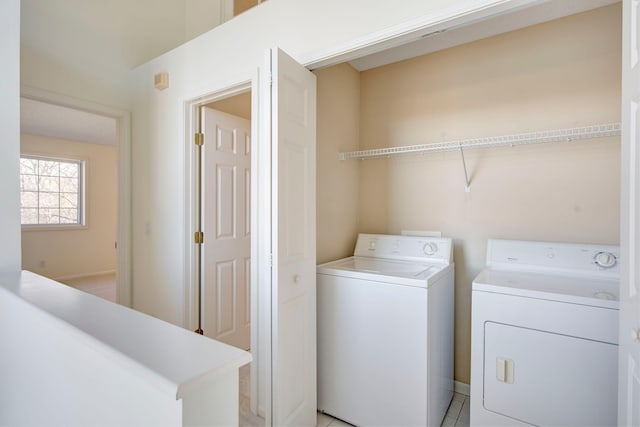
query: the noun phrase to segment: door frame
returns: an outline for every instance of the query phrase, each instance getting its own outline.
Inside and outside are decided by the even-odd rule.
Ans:
[[[117,228],[116,232],[117,252],[116,257],[117,303],[129,307],[133,307],[132,285],[131,211],[132,213],[131,192],[131,113],[128,111],[42,90],[27,86],[21,86],[20,95],[23,98],[86,112],[114,119],[116,123],[117,130],[115,146],[118,148],[117,165]]]
[[[259,295],[263,292],[258,292],[259,274],[257,267],[259,260],[258,245],[260,241],[259,232],[265,228],[258,225],[258,174],[260,163],[258,159],[258,108],[257,104],[258,78],[257,74],[251,79],[225,84],[204,94],[184,101],[185,179],[185,254],[183,326],[193,331],[198,328],[198,305],[199,301],[197,280],[198,272],[201,268],[198,248],[193,239],[194,234],[201,227],[198,209],[198,149],[193,136],[199,131],[199,109],[204,105],[251,91],[251,182],[250,186],[251,198],[251,251],[250,310],[251,323],[250,342],[252,356],[250,388],[250,408],[253,413],[265,416],[266,410],[259,400],[259,380],[268,372],[260,372],[258,360],[265,360],[258,357],[260,347],[266,348],[269,344],[259,340],[261,335],[260,330],[270,329],[269,319],[260,307],[264,299]],[[271,399],[268,390],[265,399]]]
[[[635,27],[637,1],[624,0],[622,6],[622,74],[621,119],[622,126],[621,145],[621,203],[620,240],[621,260],[619,330],[618,389],[618,425],[631,426],[634,418],[634,402],[638,405],[634,387],[640,380],[640,367],[636,359],[640,345],[629,332],[635,332],[640,325],[639,301],[640,297],[635,289],[638,279],[638,227],[639,211],[638,188],[640,184],[640,174],[638,170],[639,150],[633,145],[637,142],[638,113],[633,106],[637,106],[638,80],[634,73],[638,67],[637,60],[634,56],[638,51],[635,41],[637,34]]]
[[[198,184],[197,168],[198,152],[193,136],[198,132],[199,126],[198,119],[199,115],[198,110],[204,105],[253,90],[252,81],[241,81],[206,93],[202,95],[184,101],[184,120],[185,162],[184,166],[185,176],[185,255],[185,276],[183,322],[183,327],[193,330],[197,329],[198,306],[198,290],[196,282],[197,270],[197,253],[193,238],[194,234],[198,229]],[[253,134],[251,139],[252,151],[254,147]],[[252,106],[252,133],[253,131],[253,104]]]

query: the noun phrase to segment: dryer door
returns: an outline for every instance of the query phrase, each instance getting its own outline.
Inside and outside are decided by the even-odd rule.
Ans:
[[[537,425],[589,426],[615,425],[617,410],[617,345],[486,321],[485,328],[484,373],[484,406],[488,410],[524,422]]]

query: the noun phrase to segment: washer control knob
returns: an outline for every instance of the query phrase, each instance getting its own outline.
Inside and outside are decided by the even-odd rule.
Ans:
[[[610,268],[616,265],[617,259],[615,255],[609,252],[598,252],[594,257],[594,263],[598,266],[604,268]]]
[[[429,256],[433,255],[438,251],[438,247],[436,243],[431,242],[427,242],[423,247],[423,253]]]

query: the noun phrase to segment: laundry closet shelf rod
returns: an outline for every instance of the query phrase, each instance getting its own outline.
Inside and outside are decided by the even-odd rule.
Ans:
[[[562,142],[567,142],[575,140],[599,138],[604,137],[619,136],[621,131],[621,123],[610,123],[585,126],[581,127],[559,129],[490,137],[477,138],[454,141],[407,146],[391,147],[338,153],[339,159],[344,160],[352,158],[366,159],[367,158],[388,157],[396,155],[417,154],[432,152],[457,151],[470,149],[502,147],[539,143]]]

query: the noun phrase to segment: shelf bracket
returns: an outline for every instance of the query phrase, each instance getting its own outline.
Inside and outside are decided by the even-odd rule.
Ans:
[[[461,143],[459,146],[464,174],[465,180],[465,192],[470,192],[470,183],[466,164],[464,155],[464,151]]]

